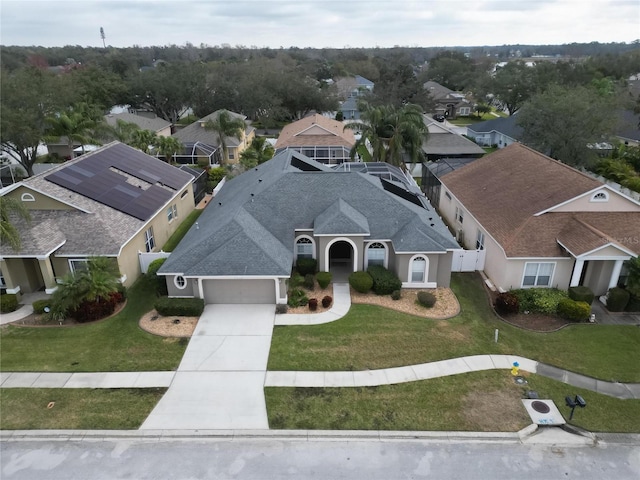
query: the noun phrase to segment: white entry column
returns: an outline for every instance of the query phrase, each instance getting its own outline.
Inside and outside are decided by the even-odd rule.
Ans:
[[[620,274],[623,264],[624,260],[616,260],[613,269],[608,288],[609,289],[616,287],[619,279]]]
[[[584,260],[582,260],[576,259],[573,272],[570,283],[570,287],[578,286],[579,284],[582,273],[584,266]]]

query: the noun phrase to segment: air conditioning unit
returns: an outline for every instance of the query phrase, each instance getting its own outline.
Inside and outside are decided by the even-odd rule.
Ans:
[[[540,425],[561,425],[566,423],[564,418],[553,401],[549,399],[523,399],[522,401],[533,423]]]

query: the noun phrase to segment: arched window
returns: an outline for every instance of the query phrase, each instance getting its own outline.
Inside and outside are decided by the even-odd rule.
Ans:
[[[179,275],[175,277],[174,278],[174,283],[177,288],[181,290],[185,289],[187,285],[186,279],[183,276]]]
[[[603,191],[599,191],[599,192],[594,193],[591,198],[591,202],[607,202],[609,198],[607,192]]]
[[[35,200],[34,196],[30,193],[23,193],[21,196],[21,201],[26,202],[34,202]]]
[[[411,283],[425,283],[426,279],[426,271],[427,261],[425,257],[418,256],[413,259],[411,263]]]
[[[367,268],[373,265],[385,266],[386,250],[385,245],[379,242],[372,242],[367,248]]]
[[[314,243],[310,238],[306,237],[300,237],[296,242],[296,259],[305,258],[314,258]]]

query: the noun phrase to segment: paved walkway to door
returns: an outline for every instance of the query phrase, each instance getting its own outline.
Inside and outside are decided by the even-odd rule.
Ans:
[[[168,390],[140,428],[145,430],[174,429],[269,429],[263,389],[275,315],[274,305],[216,305],[206,306]]]

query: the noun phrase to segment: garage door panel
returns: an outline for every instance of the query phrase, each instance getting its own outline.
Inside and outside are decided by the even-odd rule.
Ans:
[[[209,304],[214,303],[241,304],[272,303],[275,304],[275,281],[271,279],[231,280],[221,280],[214,279],[203,281],[203,287],[205,303]]]

